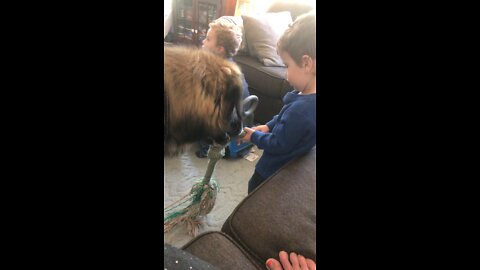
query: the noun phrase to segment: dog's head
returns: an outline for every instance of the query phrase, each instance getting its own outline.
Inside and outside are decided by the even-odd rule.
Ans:
[[[165,49],[164,98],[165,109],[164,126],[165,141],[172,142],[178,145],[203,140],[224,145],[233,137],[237,136],[242,131],[242,98],[243,88],[241,72],[237,65],[229,61],[202,50],[178,48]]]

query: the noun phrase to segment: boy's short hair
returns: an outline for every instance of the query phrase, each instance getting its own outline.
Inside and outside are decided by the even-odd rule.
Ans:
[[[241,28],[234,24],[225,20],[217,19],[209,24],[210,29],[215,31],[216,35],[216,39],[217,45],[221,46],[225,48],[226,56],[230,58],[236,54],[239,48],[242,41],[242,32]]]
[[[316,59],[316,15],[314,12],[310,12],[299,16],[297,18],[289,27],[283,34],[280,38],[277,44],[277,52],[284,52],[288,53],[297,64],[301,65],[303,55],[309,55],[312,59]]]

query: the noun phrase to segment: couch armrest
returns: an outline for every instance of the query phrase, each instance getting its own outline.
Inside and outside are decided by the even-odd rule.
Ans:
[[[316,147],[307,154],[288,163],[247,196],[232,213],[222,227],[222,231],[229,235],[246,250],[260,261],[264,261],[269,258],[278,256],[280,250],[293,251],[315,260],[316,254]]]
[[[196,237],[182,247],[182,249],[211,264],[221,269],[252,270],[258,270],[263,269],[264,262],[257,262],[245,251],[229,236],[220,232],[206,232]]]
[[[164,269],[204,269],[219,270],[219,269],[199,258],[195,256],[180,249],[178,249],[164,242]]]

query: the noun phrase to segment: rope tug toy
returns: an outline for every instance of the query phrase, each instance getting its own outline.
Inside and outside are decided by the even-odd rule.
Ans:
[[[164,208],[164,233],[169,231],[176,225],[183,222],[186,222],[189,234],[195,237],[198,232],[201,223],[198,219],[199,216],[205,216],[212,210],[215,203],[217,193],[219,189],[218,183],[212,177],[216,162],[224,156],[224,145],[211,145],[207,153],[209,160],[207,170],[203,179],[195,184],[193,186],[189,194],[185,196],[178,201],[172,204],[176,204],[176,206]],[[190,201],[189,205],[183,209],[175,211],[175,209]]]

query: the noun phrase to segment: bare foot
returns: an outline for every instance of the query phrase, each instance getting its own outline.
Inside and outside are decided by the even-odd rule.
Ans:
[[[310,259],[307,259],[301,255],[297,255],[295,252],[290,253],[290,259],[286,251],[280,251],[279,256],[280,262],[275,259],[271,258],[266,261],[266,265],[269,270],[316,270],[316,265],[314,261]]]

